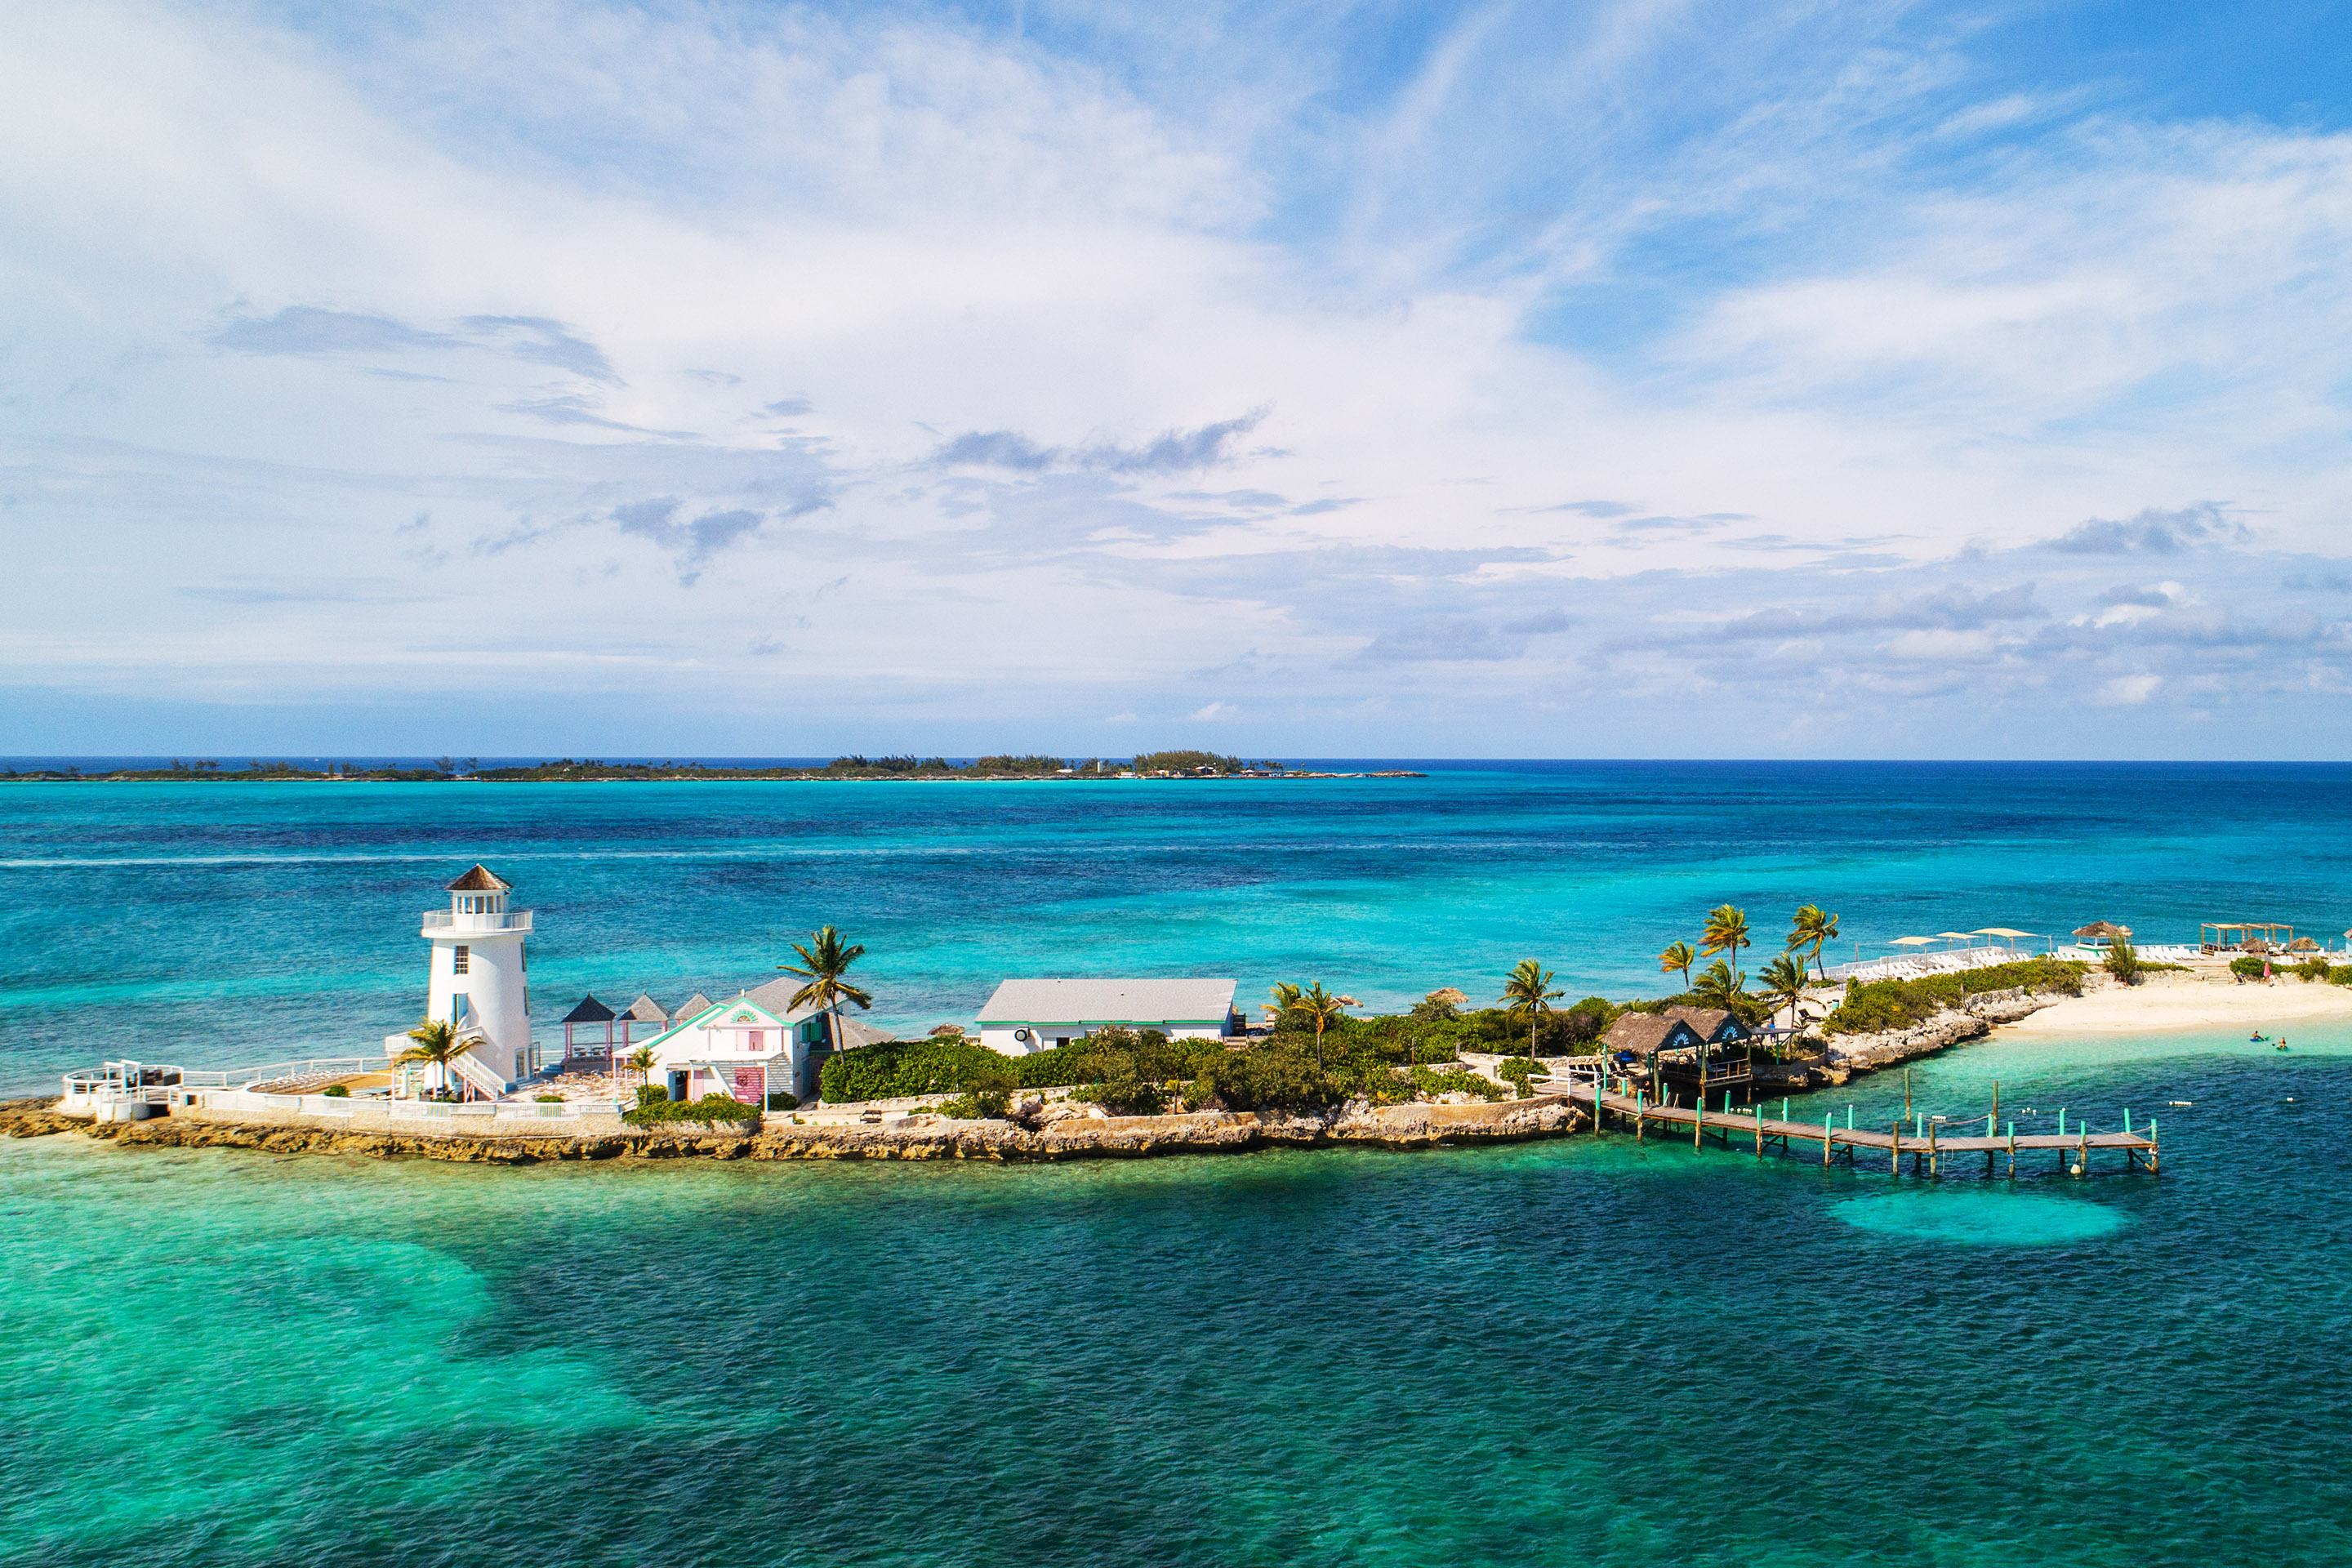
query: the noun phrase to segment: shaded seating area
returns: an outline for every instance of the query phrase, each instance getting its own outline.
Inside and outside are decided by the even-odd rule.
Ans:
[[[1659,1014],[1628,1013],[1618,1017],[1601,1039],[1603,1056],[1622,1076],[1648,1078],[1654,1092],[1711,1097],[1717,1102],[1724,1092],[1743,1093],[1753,1081],[1751,1032],[1731,1012],[1675,1006]]]
[[[2130,943],[2133,934],[2130,927],[2105,921],[2095,921],[2073,931],[2080,946],[2095,949],[2111,948],[2118,942]]]
[[[2235,921],[2231,922],[2205,922],[2200,925],[2200,952],[2204,954],[2238,953],[2266,955],[2294,952],[2310,952],[2319,951],[2319,944],[2308,938],[2296,939],[2292,923],[2260,921]]]
[[[626,1010],[617,1013],[590,993],[562,1020],[565,1062],[595,1062],[601,1070],[608,1069],[616,1052],[625,1054],[639,1040],[654,1038],[668,1027],[672,1017],[647,994],[641,994]],[[680,1014],[686,1016],[709,1004],[698,995]]]

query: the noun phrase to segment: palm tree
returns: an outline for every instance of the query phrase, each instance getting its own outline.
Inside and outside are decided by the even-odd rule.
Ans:
[[[1677,940],[1658,954],[1658,963],[1662,973],[1680,971],[1684,978],[1685,993],[1691,989],[1690,972],[1696,956],[1689,943]]]
[[[1727,1007],[1730,998],[1741,993],[1744,976],[1736,974],[1725,961],[1718,959],[1699,973],[1692,992],[1703,1001],[1716,1005]]]
[[[1328,994],[1319,980],[1306,989],[1292,988],[1297,997],[1286,1011],[1295,1011],[1314,1023],[1318,1073],[1324,1070],[1323,1039],[1327,1025],[1343,1016],[1345,1009],[1360,1005],[1353,996]]]
[[[1788,951],[1807,950],[1818,967],[1822,980],[1826,983],[1826,970],[1821,960],[1822,949],[1839,936],[1839,915],[1809,904],[1800,908],[1793,917],[1791,932],[1786,945]]]
[[[828,1049],[838,1050],[838,1012],[843,1002],[853,1002],[862,1009],[871,1008],[871,994],[845,981],[844,973],[866,952],[862,944],[845,945],[836,929],[828,923],[814,933],[808,945],[792,944],[803,962],[802,965],[779,964],[778,970],[802,977],[805,982],[789,1000],[788,1008],[814,1005],[823,1010],[827,1022],[826,1037]]]
[[[1276,983],[1268,992],[1274,1000],[1264,1006],[1269,1028],[1277,1027],[1281,1022],[1300,1001],[1303,994],[1301,986],[1289,983]]]
[[[1563,991],[1550,988],[1555,974],[1543,969],[1537,960],[1522,960],[1507,978],[1500,999],[1508,1005],[1508,1011],[1514,1015],[1524,1012],[1528,1016],[1530,1026],[1530,1063],[1536,1058],[1538,1026],[1541,1014],[1550,1010],[1550,1003],[1564,994]]]
[[[1802,1023],[1799,1004],[1808,982],[1807,972],[1801,961],[1785,952],[1775,956],[1759,975],[1760,988],[1764,995],[1774,1004],[1774,1016],[1781,1005],[1788,1006],[1791,1014],[1791,1029]]]
[[[467,1047],[458,1042],[454,1026],[447,1021],[427,1018],[407,1033],[407,1037],[417,1043],[395,1058],[395,1066],[416,1062],[429,1063],[437,1068],[440,1086],[449,1087],[452,1060]]]
[[[1728,953],[1731,964],[1738,965],[1739,950],[1752,946],[1748,921],[1744,911],[1727,904],[1710,910],[1704,929],[1701,954]],[[1732,989],[1738,989],[1744,983],[1744,973],[1737,976]]]
[[[654,1053],[650,1046],[640,1046],[625,1058],[629,1065],[641,1074],[641,1082],[649,1082],[651,1068],[654,1062]]]

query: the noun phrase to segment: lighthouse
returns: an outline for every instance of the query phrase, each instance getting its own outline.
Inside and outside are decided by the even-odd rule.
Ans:
[[[480,1072],[459,1066],[462,1076],[478,1089],[489,1092],[491,1079],[501,1091],[530,1075],[533,1064],[525,951],[532,922],[531,911],[508,910],[511,885],[478,863],[449,885],[450,909],[425,912],[420,935],[431,943],[428,1018],[449,1023],[461,1041],[471,1039],[468,1054]]]

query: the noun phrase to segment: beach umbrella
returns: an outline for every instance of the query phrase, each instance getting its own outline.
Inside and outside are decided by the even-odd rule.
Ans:
[[[2095,921],[2076,930],[2072,933],[2079,939],[2095,940],[2129,940],[2133,934],[2130,927],[2105,921]]]
[[[1908,946],[1930,945],[1937,938],[1915,936],[1894,939],[1891,945]]]

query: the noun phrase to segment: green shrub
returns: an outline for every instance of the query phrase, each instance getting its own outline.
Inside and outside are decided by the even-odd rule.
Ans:
[[[557,1093],[543,1093],[534,1097],[534,1102],[542,1104],[551,1103],[559,1104],[563,1103],[563,1097]]]
[[[2265,959],[2253,955],[2245,955],[2231,960],[2229,966],[2231,973],[2242,980],[2263,978],[2267,966]]]
[[[2104,965],[2107,972],[2126,985],[2138,984],[2142,966],[2133,944],[2127,941],[2117,941],[2110,946],[2104,960]]]
[[[1452,1021],[1458,1016],[1456,1005],[1451,1001],[1437,997],[1428,997],[1414,1005],[1408,1016],[1412,1021],[1423,1023],[1437,1023]]]
[[[2331,966],[2326,976],[2329,983],[2340,985],[2352,985],[2352,963]]]
[[[1156,1115],[1165,1110],[1168,1097],[1156,1084],[1139,1076],[1133,1054],[1125,1052],[1111,1053],[1104,1064],[1104,1077],[1097,1083],[1073,1089],[1073,1100],[1098,1104],[1108,1113],[1119,1115]]]
[[[1977,994],[2019,987],[2078,994],[2089,966],[2082,961],[2040,958],[1909,981],[1891,980],[1864,984],[1849,979],[1845,997],[1822,1026],[1825,1034],[1876,1033],[1912,1026]]]
[[[1525,1058],[1510,1058],[1496,1066],[1496,1074],[1516,1089],[1518,1098],[1528,1098],[1535,1092],[1531,1084],[1536,1069]]]
[[[798,1109],[800,1104],[796,1096],[785,1091],[775,1091],[766,1095],[766,1109],[770,1110],[781,1110],[787,1111]]]
[[[697,1101],[670,1101],[665,1091],[659,1099],[642,1101],[637,1107],[624,1113],[623,1120],[632,1125],[646,1125],[683,1121],[704,1122],[747,1121],[761,1115],[759,1109],[722,1094],[712,1093]]]
[[[1500,1100],[1503,1092],[1493,1080],[1458,1066],[1443,1072],[1425,1067],[1416,1067],[1411,1073],[1412,1087],[1417,1093],[1433,1098],[1438,1095],[1450,1092],[1475,1094],[1490,1102]]]
[[[2326,957],[2315,956],[2294,966],[2294,972],[2306,982],[2325,982],[2330,978],[2331,968]]]
[[[940,1108],[940,1113],[958,1120],[1001,1119],[1006,1114],[1010,1104],[1010,1091],[1001,1088],[990,1089],[976,1089],[946,1102]]]
[[[1349,1098],[1346,1083],[1335,1080],[1317,1064],[1310,1045],[1304,1048],[1295,1040],[1279,1037],[1240,1051],[1220,1050],[1214,1057],[1203,1058],[1187,1101],[1197,1106],[1215,1100],[1233,1110],[1303,1110],[1330,1106]]]
[[[350,1091],[347,1086],[339,1083],[329,1085],[320,1091],[323,1097],[333,1098],[350,1098]]]
[[[667,1088],[657,1085],[646,1084],[639,1087],[635,1092],[636,1104],[640,1108],[668,1101]]]

